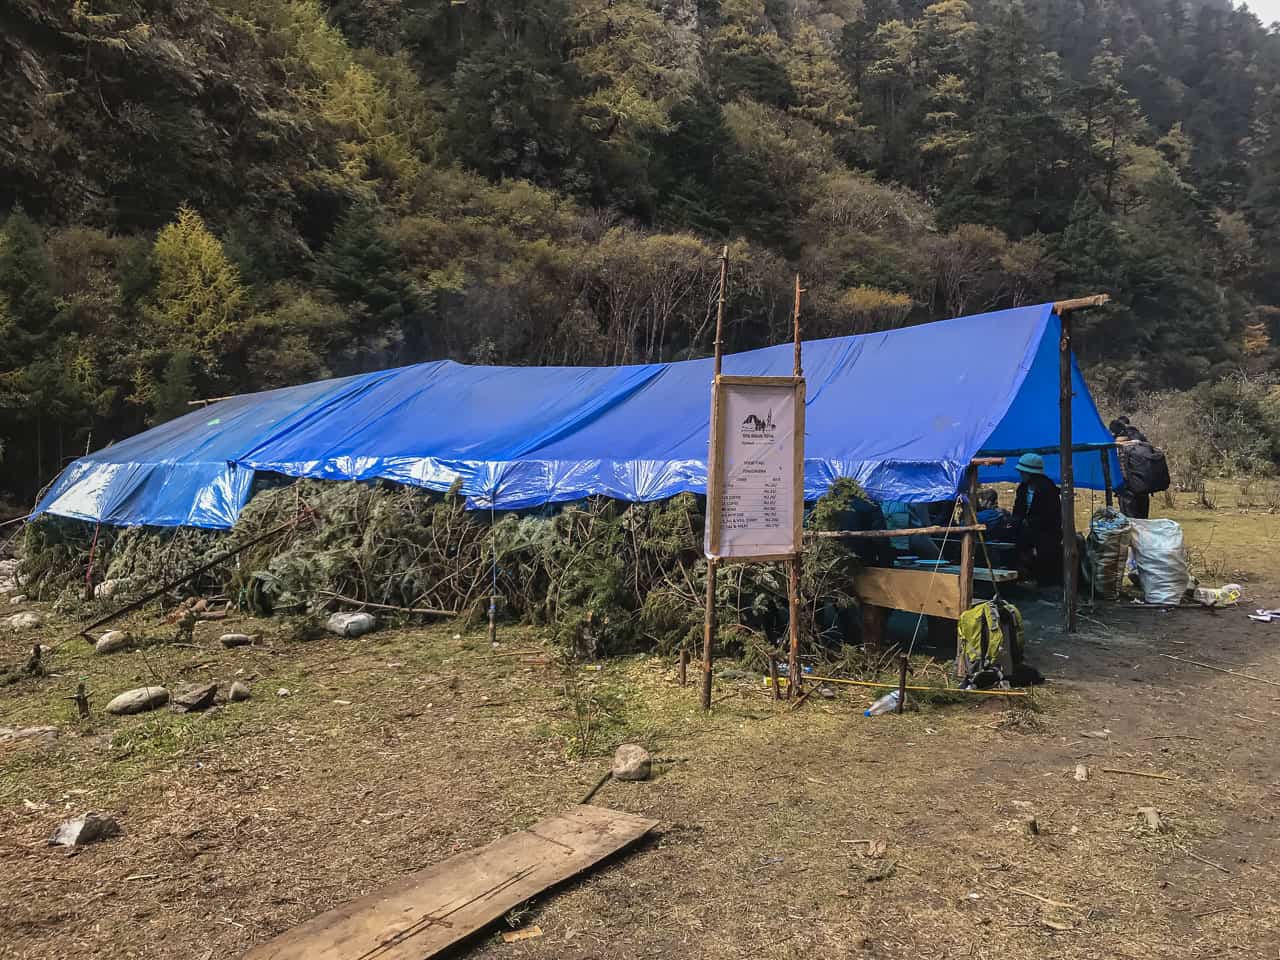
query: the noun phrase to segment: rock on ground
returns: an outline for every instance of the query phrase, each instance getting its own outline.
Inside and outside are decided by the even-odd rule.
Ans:
[[[26,594],[18,594],[10,598],[9,603],[12,605],[20,605],[28,601]]]
[[[162,706],[169,701],[169,692],[165,687],[152,686],[133,689],[120,694],[113,699],[106,705],[105,710],[108,714],[123,715],[142,713]]]
[[[42,625],[42,617],[37,613],[28,611],[14,614],[7,618],[7,624],[10,629],[16,631],[32,630],[38,628]]]
[[[652,757],[649,752],[637,744],[623,744],[616,750],[612,768],[613,777],[618,780],[631,781],[639,781],[646,780],[650,777]]]
[[[50,845],[73,846],[81,846],[118,835],[121,829],[114,818],[92,812],[87,812],[79,817],[66,821],[58,826],[48,841]]]
[[[251,645],[253,641],[252,637],[248,635],[240,633],[223,634],[220,638],[220,642],[224,647],[229,648]]]
[[[217,683],[199,684],[190,683],[183,685],[175,690],[171,701],[173,706],[181,711],[192,712],[204,710],[213,705],[218,687]]]
[[[357,637],[370,632],[376,628],[376,620],[372,614],[363,613],[334,613],[326,623],[326,629],[331,632],[347,638]]]
[[[250,687],[246,684],[240,681],[236,681],[232,683],[229,692],[229,700],[233,702],[241,702],[250,699],[251,693]]]
[[[96,643],[94,651],[97,654],[109,654],[126,648],[132,644],[133,640],[132,635],[127,631],[109,631],[101,636]]]

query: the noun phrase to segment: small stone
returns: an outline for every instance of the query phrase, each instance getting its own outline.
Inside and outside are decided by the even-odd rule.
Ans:
[[[66,821],[58,826],[48,841],[49,845],[72,846],[81,846],[118,835],[121,829],[114,818],[92,812],[87,812],[79,817]]]
[[[133,640],[132,635],[127,631],[109,631],[101,636],[95,644],[94,654],[109,654],[126,648],[132,644]]]
[[[730,667],[719,671],[717,675],[720,679],[729,680],[739,680],[748,677],[747,673],[739,669]]]
[[[16,606],[27,602],[28,597],[24,594],[18,594],[10,598],[9,603]]]
[[[282,688],[277,689],[276,695],[281,698],[286,698],[291,695],[291,691],[287,688]]]
[[[172,703],[174,707],[183,712],[195,712],[204,710],[213,705],[218,687],[216,683],[206,684],[184,684],[176,690],[172,698]]]
[[[154,686],[133,689],[120,694],[106,705],[105,711],[110,714],[121,715],[136,714],[155,709],[167,703],[169,699],[169,691],[163,687]]]
[[[1087,782],[1089,778],[1089,772],[1087,766],[1083,764],[1077,764],[1074,773],[1074,779],[1079,782]]]
[[[94,589],[94,598],[100,600],[110,600],[117,592],[121,582],[119,579],[107,579],[98,584]]]
[[[1040,828],[1037,819],[1033,816],[1023,818],[1022,823],[1024,831],[1030,836],[1038,836],[1040,833]]]
[[[652,757],[650,753],[640,745],[631,743],[618,746],[612,765],[612,774],[614,779],[626,781],[641,781],[646,780],[650,777]]]
[[[351,638],[360,636],[375,630],[377,623],[372,614],[362,612],[358,613],[334,613],[326,623],[326,629],[342,637]]]
[[[16,631],[23,631],[37,629],[42,625],[43,619],[38,613],[28,611],[14,614],[9,617],[6,621],[9,629]]]
[[[253,641],[252,637],[248,635],[240,633],[223,634],[220,638],[220,643],[226,648],[230,648],[251,645]]]
[[[826,700],[834,699],[836,696],[835,692],[830,687],[823,685],[818,688],[818,695]]]
[[[229,692],[229,700],[233,702],[240,702],[250,700],[251,691],[248,685],[240,681],[236,681],[232,683]]]
[[[1140,807],[1137,812],[1143,816],[1147,827],[1153,831],[1158,833],[1163,831],[1163,823],[1158,810],[1154,807]]]

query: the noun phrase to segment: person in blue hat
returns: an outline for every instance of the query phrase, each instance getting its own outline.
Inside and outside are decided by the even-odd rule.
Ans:
[[[1061,500],[1059,488],[1046,474],[1043,457],[1034,453],[1022,454],[1017,464],[1020,481],[1016,494],[1013,516],[1018,561],[1021,572],[1043,586],[1060,584],[1062,579],[1062,539]]]

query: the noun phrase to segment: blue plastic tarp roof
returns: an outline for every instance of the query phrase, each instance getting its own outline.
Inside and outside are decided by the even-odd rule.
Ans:
[[[250,494],[255,472],[338,480],[385,479],[444,491],[458,481],[472,506],[518,509],[600,495],[641,502],[705,489],[712,360],[617,367],[479,367],[441,361],[237,397],[217,403],[78,460],[64,471],[34,511],[121,525],[232,526]],[[839,477],[854,477],[877,499],[921,502],[951,498],[971,458],[981,450],[1042,448],[1058,442],[1058,319],[1046,303],[868,335],[806,342],[806,498],[816,499]],[[789,344],[724,357],[723,372],[734,375],[791,375],[793,347]],[[1077,369],[1073,408],[1075,443],[1107,443],[1111,440]],[[1092,452],[1074,457],[1078,485],[1102,485],[1100,456]],[[986,480],[1016,479],[1011,466],[983,470]],[[1048,471],[1056,477],[1056,458],[1046,457]]]

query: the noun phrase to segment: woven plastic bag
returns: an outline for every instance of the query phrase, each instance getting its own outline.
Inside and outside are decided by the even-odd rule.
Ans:
[[[1132,537],[1132,527],[1130,519],[1112,508],[1101,508],[1094,513],[1086,542],[1085,565],[1092,596],[1109,600],[1118,599],[1122,591],[1126,573],[1126,565]]]
[[[1181,526],[1174,521],[1167,519],[1142,520],[1130,518],[1132,531],[1131,544],[1137,569],[1138,578],[1146,603],[1177,606],[1191,584],[1191,580]]]

